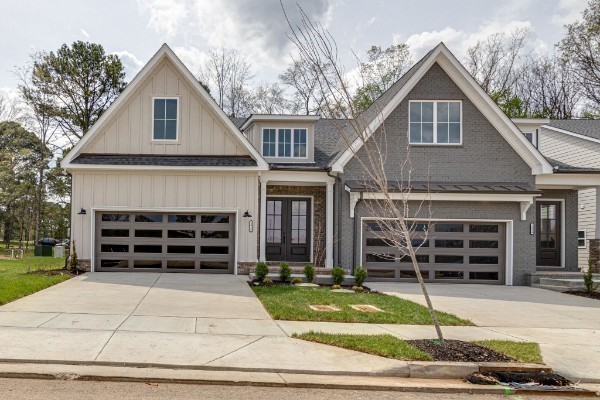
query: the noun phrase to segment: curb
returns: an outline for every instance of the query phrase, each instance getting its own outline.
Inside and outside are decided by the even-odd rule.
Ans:
[[[512,395],[517,394],[542,394],[555,395],[566,394],[574,396],[597,397],[596,392],[582,388],[549,391],[526,389],[515,389],[498,386],[478,386],[459,380],[361,376],[359,381],[356,376],[340,376],[282,373],[226,371],[217,371],[157,368],[118,367],[62,364],[2,363],[0,367],[0,378],[93,381],[122,382],[136,382],[174,384],[254,386],[349,390],[443,393],[492,394]]]

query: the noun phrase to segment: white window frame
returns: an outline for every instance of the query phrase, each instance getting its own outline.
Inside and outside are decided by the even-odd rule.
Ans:
[[[589,247],[587,245],[587,230],[583,229],[584,230],[578,230],[577,236],[578,240],[578,248],[582,248],[581,249]],[[584,245],[583,246],[579,245],[579,241],[582,240],[584,241]],[[579,235],[580,232],[583,232],[583,238],[580,238]]]
[[[309,142],[309,132],[308,128],[298,127],[279,127],[265,126],[261,128],[260,138],[261,136],[261,153],[264,157],[271,158],[293,159],[304,160],[308,159],[309,149],[308,150]],[[291,131],[290,156],[279,156],[279,129],[290,129]],[[295,130],[304,130],[306,135],[306,149],[304,157],[298,157],[294,156]],[[263,154],[264,150],[264,130],[275,129],[275,156],[266,156]]]
[[[419,100],[415,99],[409,101],[408,112],[408,127],[407,131],[408,141],[411,146],[461,146],[463,143],[463,105],[462,100],[447,99],[441,100],[437,100],[425,99]],[[460,141],[457,143],[437,143],[437,103],[451,103],[453,102],[459,103],[460,107],[460,117],[459,121],[460,127]],[[411,103],[422,103],[425,102],[433,103],[433,143],[428,143],[418,142],[412,143],[410,137],[410,126],[411,122],[410,117],[410,107]]]
[[[153,96],[151,101],[152,101],[151,126],[152,135],[151,138],[152,142],[173,143],[179,141],[180,109],[180,98],[177,96]],[[176,100],[177,104],[176,115],[176,126],[175,139],[155,139],[154,132],[154,122],[155,100]]]

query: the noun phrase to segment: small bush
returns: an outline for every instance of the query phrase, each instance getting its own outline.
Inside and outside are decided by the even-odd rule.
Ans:
[[[263,262],[259,262],[256,267],[255,270],[256,279],[262,282],[266,277],[269,273],[269,269],[267,265]]]
[[[364,268],[359,266],[355,268],[354,275],[354,281],[356,285],[357,286],[362,287],[362,286],[368,275],[367,270]]]
[[[285,282],[284,283],[289,281],[292,273],[291,269],[289,266],[289,264],[284,262],[280,264],[280,267],[279,274],[281,282]]]
[[[268,285],[272,285],[273,283],[273,281],[272,280],[268,278],[264,278],[262,281],[262,284],[268,286]]]
[[[599,285],[599,283],[595,283],[593,279],[593,265],[592,260],[588,261],[588,267],[587,271],[583,274],[584,283],[585,287],[585,292],[589,294],[590,294],[594,293],[597,289]]]
[[[79,263],[78,256],[75,245],[76,243],[75,239],[72,240],[72,245],[70,258],[69,269],[72,273],[73,272],[77,271],[79,267]]]
[[[312,283],[314,281],[315,273],[315,269],[313,265],[311,264],[307,264],[304,268],[304,274],[308,283]]]
[[[339,267],[334,267],[331,272],[332,277],[334,285],[340,285],[343,283],[344,279],[345,273],[344,269],[338,266]]]
[[[292,279],[291,283],[294,284],[298,284],[302,283],[302,278],[297,277],[293,279]]]
[[[332,285],[331,288],[332,290],[341,289],[341,286],[336,284]]]
[[[365,291],[365,289],[361,286],[353,286],[352,289],[353,290],[356,292],[357,292],[361,293]]]

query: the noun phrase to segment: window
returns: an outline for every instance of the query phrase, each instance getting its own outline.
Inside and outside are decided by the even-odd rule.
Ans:
[[[460,144],[462,140],[461,129],[461,101],[411,101],[409,104],[409,140],[411,144]]]
[[[177,140],[177,127],[178,105],[178,99],[172,98],[155,98],[153,105],[153,140]]]
[[[307,158],[307,129],[301,129],[281,128],[277,129],[273,128],[264,128],[262,132],[262,144],[263,156],[268,157]]]
[[[579,230],[578,233],[578,247],[581,248],[587,248],[587,234],[586,230]]]
[[[533,144],[533,133],[531,132],[523,132],[524,137],[525,136],[527,140]]]

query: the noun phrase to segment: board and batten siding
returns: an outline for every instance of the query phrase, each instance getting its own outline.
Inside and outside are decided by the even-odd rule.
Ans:
[[[540,150],[546,157],[557,160],[575,166],[585,168],[600,168],[600,143],[597,143],[558,132],[542,127],[540,131],[539,143],[538,145]],[[585,230],[588,239],[596,237],[595,225],[596,211],[596,188],[590,188],[579,191],[578,212],[578,230]],[[584,248],[578,248],[578,263],[579,267],[586,268],[588,264],[589,252],[589,247]],[[598,177],[598,184],[600,187],[600,174]]]
[[[76,248],[80,259],[90,259],[93,244],[91,235],[92,209],[114,207],[125,209],[146,209],[159,212],[184,208],[199,210],[238,210],[237,234],[238,262],[254,262],[257,258],[257,230],[249,231],[249,219],[241,217],[247,209],[256,220],[258,213],[258,173],[233,172],[213,173],[125,171],[79,171],[73,173],[72,216],[72,238],[76,240]],[[88,211],[86,215],[76,214],[82,207]]]
[[[228,127],[224,124],[206,101],[199,96],[169,60],[163,60],[136,91],[116,116],[108,123],[81,152],[85,153],[117,154],[204,155],[248,155],[247,150],[235,140]],[[153,97],[177,97],[179,101],[178,139],[175,143],[152,142],[152,132],[153,120],[152,109]]]

